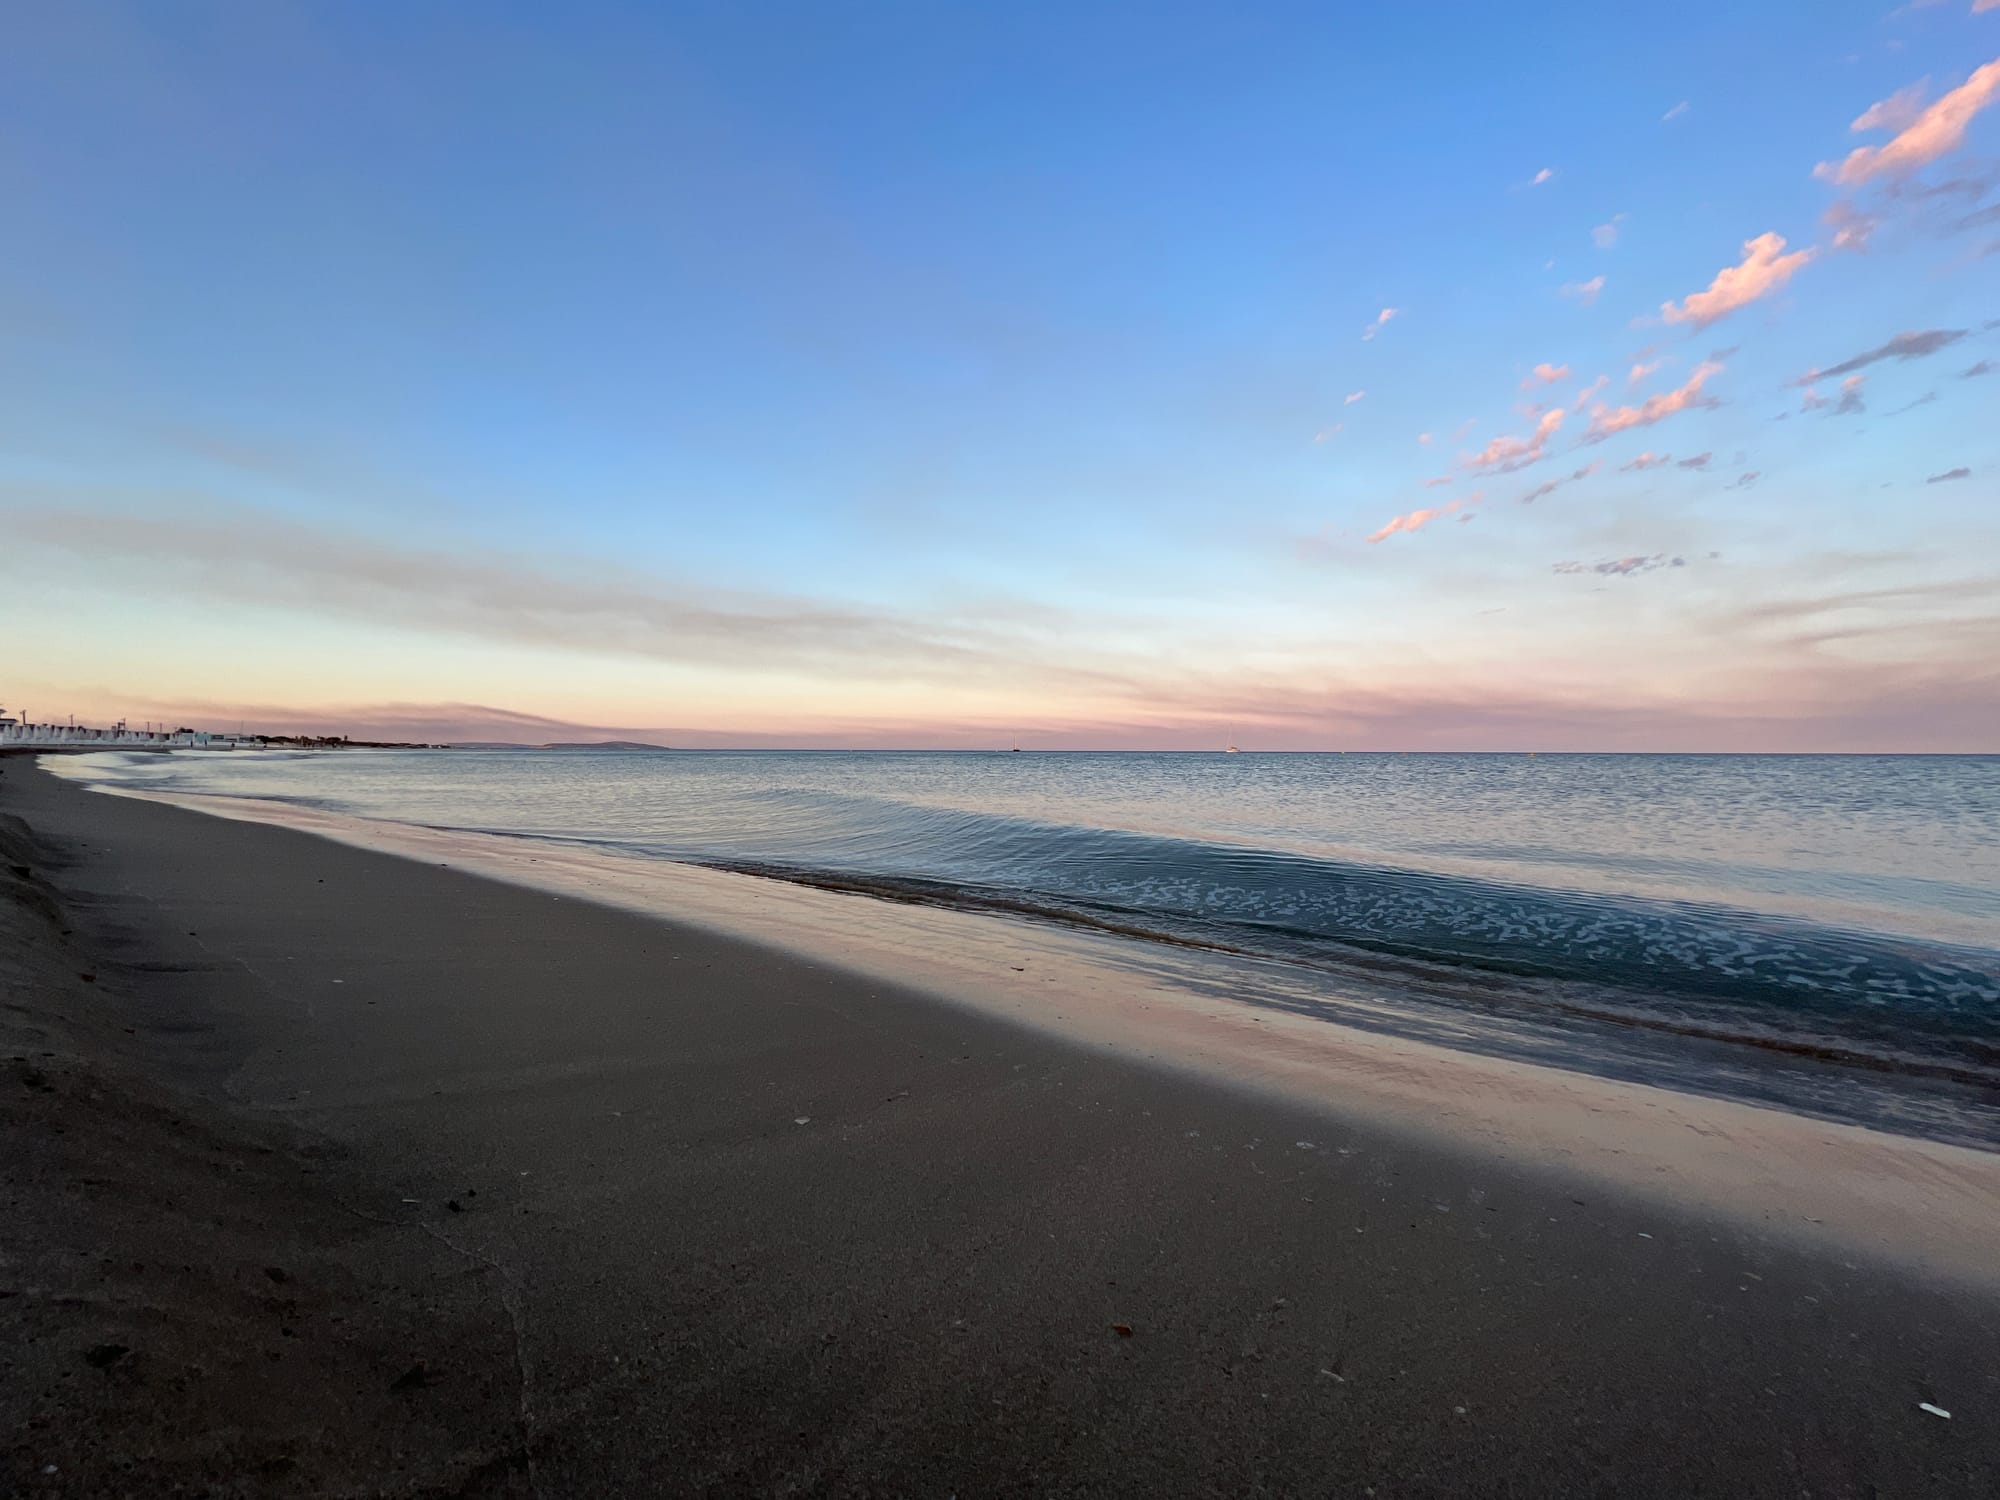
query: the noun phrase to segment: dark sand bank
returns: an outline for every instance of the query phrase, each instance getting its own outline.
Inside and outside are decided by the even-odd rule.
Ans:
[[[10,1433],[0,1493],[865,1493],[1990,1495],[2000,1490],[2000,1308],[1989,1295],[1815,1253],[1538,1173],[1112,1059],[848,974],[690,929],[275,829],[80,791],[12,759],[0,764],[0,812],[23,817],[0,868],[0,1192],[0,1432]]]

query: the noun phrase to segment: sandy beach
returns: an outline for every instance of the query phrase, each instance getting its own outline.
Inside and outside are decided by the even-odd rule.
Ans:
[[[1848,1140],[1861,1185],[1822,1193],[1828,1213],[1914,1220],[1820,1237],[1742,1211],[1758,1179],[1662,1192],[1551,1148],[1491,1073],[1469,1069],[1464,1118],[1423,1129],[1421,1090],[1305,1087],[1272,1057],[1240,1080],[946,993],[950,966],[826,960],[698,922],[315,836],[77,788],[18,758],[0,761],[5,1221],[0,1237],[0,1407],[7,1491],[25,1494],[689,1494],[1992,1495],[2000,1486],[2000,1300],[1975,1253],[1989,1159],[1880,1138]],[[1680,1171],[1720,1177],[1727,1150]],[[1887,1161],[1909,1180],[1870,1196]]]

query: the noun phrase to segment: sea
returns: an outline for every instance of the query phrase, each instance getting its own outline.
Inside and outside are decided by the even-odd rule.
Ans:
[[[64,772],[107,789],[251,799],[601,853],[605,859],[679,861],[890,900],[967,908],[1002,922],[1065,923],[1150,949],[1155,962],[1224,954],[1243,960],[1232,998],[1458,1047],[1967,1144],[2000,1149],[2000,756],[675,751],[466,749],[105,753],[71,759]]]

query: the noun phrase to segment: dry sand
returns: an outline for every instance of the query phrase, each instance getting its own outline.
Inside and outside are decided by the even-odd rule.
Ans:
[[[11,1433],[0,1489],[25,1494],[792,1494],[1992,1494],[2000,1490],[2000,1300],[1962,1255],[1986,1160],[1874,1138],[1829,1202],[1930,1205],[1954,1222],[1801,1240],[1793,1199],[1765,1225],[1730,1183],[1704,1197],[1699,1157],[1664,1188],[1554,1148],[1512,1083],[1469,1071],[1448,1120],[1419,1120],[1436,1059],[1405,1060],[1408,1088],[1354,1051],[1334,1076],[1303,1035],[1229,1050],[1200,1007],[1172,1006],[1161,1061],[1138,1057],[1129,994],[1087,996],[1079,967],[974,993],[978,965],[1052,940],[994,920],[907,973],[964,976],[955,1005],[885,978],[898,938],[852,938],[841,967],[689,924],[259,825],[84,791],[8,760],[0,811],[22,815],[0,884],[7,1074],[0,1096],[0,1429]],[[1690,1100],[1653,1132],[1625,1096],[1607,1131],[1697,1135],[1714,1106]],[[1001,1016],[1069,1016],[1092,1017],[1071,1034]]]

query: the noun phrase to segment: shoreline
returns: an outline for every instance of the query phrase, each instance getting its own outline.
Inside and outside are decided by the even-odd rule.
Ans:
[[[40,1008],[60,1066],[193,1100],[219,1140],[272,1132],[307,1143],[222,1182],[293,1221],[326,1190],[368,1237],[319,1256],[343,1275],[372,1255],[376,1288],[443,1298],[425,1352],[377,1339],[366,1366],[371,1401],[334,1410],[362,1435],[422,1413],[409,1461],[452,1454],[467,1493],[755,1492],[1458,1493],[1991,1493],[2000,1466],[1990,1354],[2000,1339],[1995,1293],[1945,1256],[1918,1273],[1874,1253],[1852,1264],[1758,1213],[1732,1217],[1586,1170],[1658,1131],[1714,1129],[1714,1102],[1603,1114],[1627,1088],[1569,1086],[1568,1156],[1519,1070],[1453,1068],[1408,1045],[1310,1044],[1304,1023],[1244,1017],[1063,951],[1071,940],[985,922],[856,923],[853,896],[779,900],[744,877],[676,880],[669,901],[580,867],[490,880],[461,867],[475,851],[419,838],[400,858],[299,831],[88,791],[10,762],[0,780],[0,812],[27,816],[48,852],[34,868],[76,933],[36,938],[35,952],[93,954],[93,983],[10,982],[16,1011]],[[108,1371],[86,1365],[85,1311],[48,1287],[0,1300],[0,1320],[43,1318],[42,1345],[128,1406],[39,1408],[43,1449],[121,1454],[169,1360],[158,1306]],[[323,1446],[284,1438],[278,1493],[336,1493]],[[151,1461],[212,1479],[234,1459],[162,1424]],[[1948,1207],[1955,1157],[1915,1145],[1894,1163]],[[212,1240],[203,1218],[156,1205],[118,1230]],[[98,1201],[89,1173],[11,1185],[19,1200]],[[60,1492],[17,1450],[22,1493]],[[123,1242],[88,1257],[144,1260]],[[393,1487],[377,1472],[344,1492]]]
[[[1724,1215],[1759,1233],[1778,1233],[2000,1291],[2000,1152],[1726,1098],[1470,1050],[1307,1013],[1254,1007],[1236,997],[1246,988],[1318,983],[1278,962],[1225,952],[1156,954],[1120,936],[826,889],[701,866],[355,817],[279,802],[109,788],[100,793],[298,832],[425,864],[439,863],[534,890],[707,930],[894,985],[1100,1052],[1361,1123],[1409,1132],[1435,1146],[1568,1172],[1596,1187],[1637,1191],[1669,1208]],[[1349,996],[1357,1013],[1396,1002]]]

